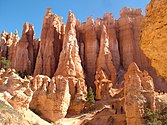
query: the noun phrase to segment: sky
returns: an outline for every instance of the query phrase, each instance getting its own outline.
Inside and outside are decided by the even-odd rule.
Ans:
[[[124,7],[141,8],[143,12],[144,15],[145,13],[145,9],[146,5],[151,1],[149,0],[0,0],[0,33],[4,30],[7,32],[13,32],[17,29],[19,33],[19,36],[21,36],[22,29],[24,22],[28,22],[32,24],[34,24],[36,35],[33,37],[38,38],[39,38],[41,33],[43,17],[44,17],[46,8],[52,8],[52,12],[59,16],[63,16],[63,22],[66,23],[69,9],[70,10],[75,14],[77,19],[81,20],[81,22],[85,22],[86,20],[89,16],[93,16],[95,18],[94,19],[103,17],[104,13],[109,12],[113,14],[116,20],[117,18],[118,20],[120,10]]]

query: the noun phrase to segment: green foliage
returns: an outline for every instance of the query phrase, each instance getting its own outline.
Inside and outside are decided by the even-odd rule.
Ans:
[[[1,68],[7,69],[8,67],[9,69],[9,60],[6,59],[6,57],[2,57],[1,60]]]
[[[147,108],[145,111],[144,117],[144,121],[145,125],[167,125],[167,107],[165,107],[162,111],[158,112],[159,111],[154,111],[154,112]]]
[[[145,125],[162,125],[162,123],[159,119],[159,113],[157,111],[153,112],[149,109],[147,108],[146,108],[144,116],[144,119]]]
[[[162,124],[163,125],[167,125],[167,107],[166,107],[160,112],[159,119],[161,120]]]
[[[89,87],[87,99],[90,104],[94,104],[95,102],[94,97],[94,93],[92,88],[90,87]]]

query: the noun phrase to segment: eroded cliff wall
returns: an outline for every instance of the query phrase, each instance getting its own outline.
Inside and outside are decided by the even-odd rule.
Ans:
[[[151,61],[151,65],[156,69],[157,73],[166,79],[167,79],[167,31],[167,16],[166,12],[167,8],[167,1],[165,0],[151,0],[151,2],[147,5],[146,10],[146,15],[142,26],[141,43],[141,47],[144,52],[148,57]]]
[[[157,36],[156,34],[160,32],[166,28],[166,24],[165,21],[166,17],[162,11],[155,8],[165,1],[162,0],[162,2],[157,2],[155,6],[153,0],[148,6],[147,16],[145,18],[141,13],[141,9],[135,9],[124,7],[120,12],[120,18],[116,21],[111,13],[106,13],[102,19],[98,17],[95,21],[93,17],[89,17],[86,22],[81,22],[75,19],[75,26],[73,26],[73,31],[68,31],[70,27],[74,23],[68,24],[63,24],[62,18],[52,13],[50,8],[47,9],[43,21],[43,25],[40,39],[33,39],[34,33],[34,29],[33,25],[26,23],[23,28],[23,33],[21,39],[19,39],[17,34],[10,34],[3,32],[1,36],[1,57],[5,57],[10,60],[10,68],[16,68],[17,71],[23,72],[25,71],[29,74],[33,74],[34,76],[39,74],[46,75],[52,78],[56,71],[56,69],[58,74],[64,74],[67,63],[69,65],[74,63],[70,61],[66,62],[67,58],[72,58],[72,57],[65,55],[62,58],[60,52],[67,54],[65,51],[71,51],[75,57],[78,50],[78,57],[80,60],[81,65],[75,64],[73,65],[77,65],[81,68],[79,69],[83,68],[82,72],[87,85],[92,87],[95,89],[94,81],[96,81],[95,77],[98,71],[103,71],[106,76],[107,74],[107,79],[112,81],[112,84],[116,84],[120,83],[123,79],[121,75],[123,75],[122,71],[126,71],[129,65],[133,62],[137,64],[142,71],[147,70],[151,74],[158,89],[163,89],[166,87],[166,83],[160,78],[158,78],[154,70],[151,66],[151,61],[148,59],[140,48],[140,35],[142,23],[143,24],[142,41],[142,47],[146,54],[151,58],[153,66],[157,66],[161,67],[161,72],[163,76],[166,74],[166,68],[158,64],[160,58],[165,61],[166,57],[165,49],[155,49],[158,51],[162,50],[162,55],[158,54],[153,57],[150,57],[157,53],[155,51],[151,54],[153,49],[149,47],[153,46],[154,49],[157,43],[158,38],[162,35],[159,46],[162,44],[165,46],[165,35],[161,33]],[[67,41],[71,42],[72,40],[76,41],[74,46],[76,46],[76,50],[74,50],[70,44],[69,50],[65,50],[63,41]],[[161,22],[157,23],[149,18],[153,18],[157,14],[150,15],[152,12],[160,14],[155,18]],[[150,35],[153,34],[154,32],[156,36],[153,42],[147,46],[147,43],[153,39]],[[70,34],[74,34],[74,31],[76,40],[72,39]],[[162,60],[162,64],[166,63]],[[80,74],[78,70],[76,74]],[[144,21],[144,25],[142,22]],[[58,68],[58,64],[60,65]],[[154,25],[156,26],[149,26]]]

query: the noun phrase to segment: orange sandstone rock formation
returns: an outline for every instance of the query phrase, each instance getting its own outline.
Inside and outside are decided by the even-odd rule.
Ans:
[[[65,32],[66,32],[64,37],[62,50],[60,56],[58,67],[55,73],[55,77],[60,75],[66,78],[69,84],[69,89],[71,96],[71,103],[69,108],[69,112],[73,114],[77,114],[80,113],[84,106],[84,104],[87,94],[87,88],[85,82],[85,78],[83,69],[81,65],[81,60],[79,54],[79,48],[76,37],[76,28],[75,30],[76,22],[76,18],[74,14],[70,11],[69,10],[67,24],[66,23],[66,28]]]
[[[3,93],[3,96],[13,107],[21,112],[24,112],[24,110],[28,110],[29,108],[29,104],[32,98],[33,92],[30,87],[30,81],[27,79],[23,79],[19,76],[16,73],[14,69],[9,69],[5,71],[6,70],[2,69],[0,71],[0,92]]]
[[[111,53],[109,49],[109,43],[108,36],[106,30],[106,28],[103,24],[102,29],[100,44],[100,49],[99,54],[97,60],[97,66],[96,71],[95,80],[96,94],[96,99],[102,99],[102,95],[105,99],[106,97],[104,96],[109,96],[109,93],[110,89],[116,81],[116,69],[112,62],[112,57]]]
[[[69,93],[69,87],[67,79],[61,76],[53,77],[51,80],[49,77],[42,75],[37,75],[33,80],[32,86],[31,87],[34,92],[31,103],[30,104],[30,108],[37,114],[42,118],[50,122],[52,121],[56,121],[57,120],[65,117],[67,113],[68,108],[70,104],[70,99],[71,95]]]
[[[56,70],[59,60],[59,56],[62,46],[62,37],[63,35],[61,31],[64,26],[62,24],[62,17],[58,17],[58,16],[52,13],[50,8],[49,7],[46,11],[46,14],[43,20],[43,25],[41,35],[41,40],[40,45],[36,62],[35,70],[34,71],[34,75],[41,74],[46,75],[50,77],[52,77],[54,74]]]
[[[1,35],[0,42],[0,57],[4,57],[10,61],[10,64],[9,64],[11,68],[14,68],[14,62],[15,58],[16,46],[19,40],[18,33],[16,30],[14,34],[10,33],[6,33],[4,30]]]
[[[94,80],[94,77],[96,69],[96,64],[98,53],[99,48],[96,34],[95,26],[94,26],[95,24],[93,18],[94,17],[89,17],[86,22],[85,27],[85,55],[84,53],[85,57],[85,67],[86,77],[86,81],[88,85],[92,85]]]
[[[109,49],[111,53],[112,57],[112,61],[116,69],[118,70],[120,66],[120,55],[118,42],[117,35],[117,24],[112,14],[110,13],[105,13],[103,17],[103,23],[106,27],[106,31],[108,35],[109,47]]]
[[[150,108],[154,111],[155,109],[155,101],[154,90],[153,81],[151,77],[149,76],[147,72],[142,73],[139,69],[137,65],[135,63],[131,63],[129,67],[127,73],[125,74],[124,91],[124,95],[125,99],[124,108],[125,109],[127,125],[141,125],[142,123],[142,115],[143,117],[145,107]]]
[[[140,29],[143,18],[143,16],[141,13],[141,9],[136,9],[128,8],[124,7],[120,12],[120,16],[122,16],[118,19],[118,23],[119,37],[120,49],[121,63],[122,63],[124,68],[127,69],[129,65],[133,62],[136,62],[137,64],[142,70],[145,69],[149,68],[150,64],[149,65],[149,61],[145,55],[144,55],[139,46],[140,36]]]
[[[167,1],[165,0],[151,0],[151,2],[147,5],[146,10],[146,15],[142,26],[141,41],[141,47],[144,52],[148,57],[151,61],[151,65],[156,69],[157,73],[163,77],[167,80],[167,58],[167,32],[166,34],[167,28],[167,16],[166,12],[167,6]]]
[[[32,74],[33,72],[34,67],[35,63],[33,46],[33,41],[34,31],[34,27],[33,25],[26,22],[23,27],[22,36],[20,40],[19,41],[16,46],[16,50],[14,58],[13,67],[18,71],[24,73],[22,72],[26,72],[28,74]]]

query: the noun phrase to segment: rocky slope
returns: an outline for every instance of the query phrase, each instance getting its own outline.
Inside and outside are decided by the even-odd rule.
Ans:
[[[166,39],[167,32],[166,34],[167,26],[167,17],[166,13],[167,5],[167,1],[165,0],[151,0],[150,4],[148,4],[146,10],[146,14],[142,28],[141,41],[141,47],[144,52],[148,57],[151,61],[151,65],[156,69],[157,73],[167,79],[167,57],[167,37]]]
[[[142,41],[142,47],[146,54],[152,53],[146,49],[146,42],[152,40],[151,33],[155,31],[163,33],[163,27],[150,31],[147,27],[157,22],[152,21],[152,15],[149,15],[150,12],[154,12],[160,3],[165,1],[158,2],[152,0],[147,9],[147,15],[145,18],[141,13],[141,9],[133,9],[125,7],[120,12],[120,18],[116,21],[111,13],[106,13],[103,18],[94,20],[93,17],[89,17],[86,22],[81,23],[70,10],[68,13],[67,23],[63,25],[62,18],[51,12],[51,8],[48,8],[44,17],[41,35],[40,39],[33,38],[34,34],[34,26],[26,22],[23,27],[22,35],[20,39],[16,30],[15,34],[2,32],[0,40],[0,47],[1,67],[6,68],[0,70],[0,93],[2,99],[20,113],[25,115],[24,119],[30,123],[36,120],[29,122],[30,117],[37,119],[42,123],[49,124],[48,122],[53,122],[58,125],[67,123],[76,125],[81,124],[95,124],[117,125],[121,124],[134,125],[139,125],[143,124],[143,116],[145,108],[149,108],[153,111],[156,109],[160,110],[167,104],[165,100],[167,96],[165,93],[167,86],[166,81],[157,75],[151,64],[153,65],[152,57],[147,58],[140,48],[140,34]],[[89,97],[87,87],[92,87],[94,92],[95,97]],[[163,91],[163,95],[159,94],[154,90]],[[159,37],[163,39],[159,42],[165,42],[165,37]],[[96,99],[94,104],[89,100]],[[161,59],[165,59],[165,52],[162,58],[160,55]],[[148,38],[146,37],[146,33],[150,33]],[[165,68],[160,71],[166,73]],[[8,60],[11,62],[7,65]],[[41,118],[45,120],[41,122]],[[164,13],[160,11],[159,14]],[[164,20],[166,19],[164,15]],[[22,79],[19,75],[23,77]]]

